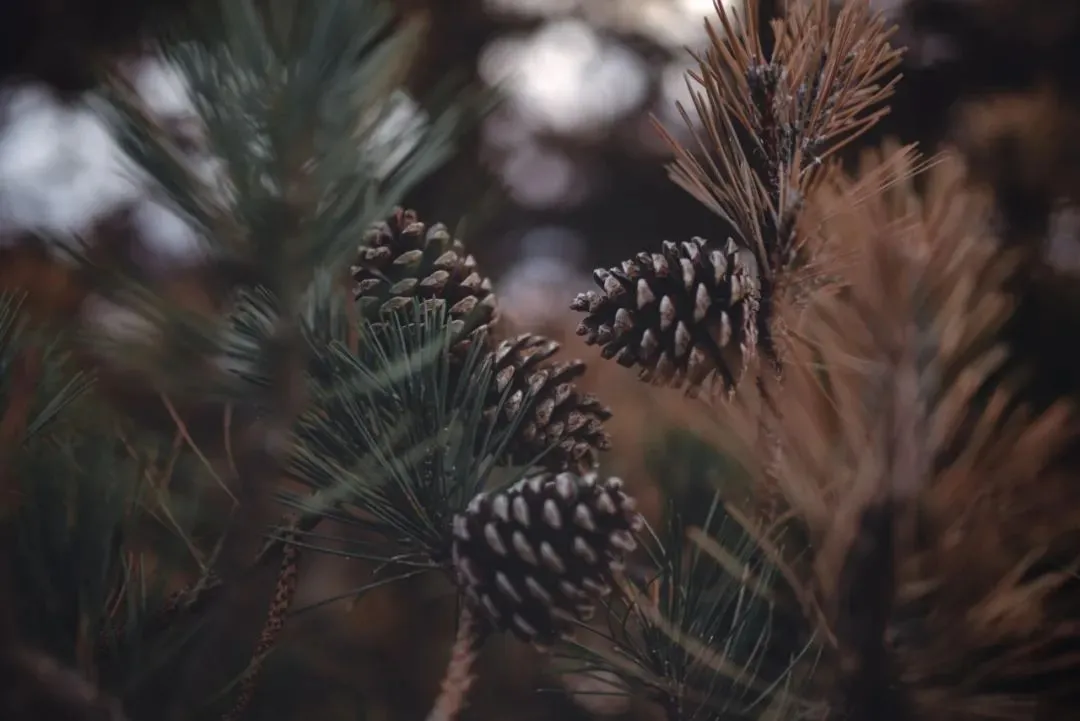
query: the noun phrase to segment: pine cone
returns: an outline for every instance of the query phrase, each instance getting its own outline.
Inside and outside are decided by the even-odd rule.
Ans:
[[[416,300],[440,300],[448,303],[450,319],[467,321],[473,329],[493,322],[495,317],[495,297],[492,292],[490,280],[479,275],[474,257],[466,253],[463,243],[452,236],[444,225],[436,224],[428,228],[419,219],[415,211],[398,209],[388,221],[377,223],[366,233],[355,264],[352,268],[356,299],[364,317],[374,321],[409,307]]]
[[[687,392],[694,395],[704,383],[718,377],[724,389],[733,390],[756,349],[757,336],[756,325],[760,291],[754,254],[729,239],[724,245],[696,238],[678,245],[664,240],[661,253],[641,253],[616,268],[594,270],[594,279],[604,290],[578,294],[570,308],[588,313],[576,331],[590,344],[602,345],[602,355],[627,367],[640,366],[639,378],[657,385],[686,386]]]
[[[635,501],[622,491],[622,482],[614,477],[600,483],[594,473],[583,477],[571,473],[537,475],[495,495],[480,493],[453,522],[452,560],[467,602],[497,630],[509,630],[521,640],[547,646],[569,628],[568,619],[588,620],[593,611],[593,602],[611,591],[613,571],[620,569],[625,555],[637,546],[632,533],[640,529],[643,519],[634,511]]]
[[[602,426],[612,412],[591,395],[580,393],[573,381],[585,372],[585,363],[579,360],[549,363],[548,359],[559,350],[559,344],[538,335],[524,334],[502,342],[490,355],[495,377],[485,414],[489,422],[511,421],[530,397],[534,399],[528,417],[519,428],[514,442],[509,449],[511,463],[530,463],[541,453],[551,448],[538,462],[550,471],[589,472],[598,465],[598,452],[610,448],[610,437]]]

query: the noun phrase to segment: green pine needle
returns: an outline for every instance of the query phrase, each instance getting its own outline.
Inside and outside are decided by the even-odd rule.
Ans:
[[[633,691],[653,700],[664,709],[668,721],[714,721],[764,718],[768,709],[786,708],[786,718],[801,718],[814,712],[798,695],[798,683],[812,666],[817,646],[804,627],[800,612],[766,549],[728,511],[715,489],[703,496],[704,490],[718,481],[711,474],[721,469],[725,481],[733,480],[732,466],[715,452],[702,456],[705,447],[681,437],[669,437],[664,445],[663,464],[672,491],[661,528],[647,530],[647,563],[633,569],[620,592],[612,595],[601,619],[584,627],[587,632],[563,649],[571,673],[606,671],[618,674]],[[689,455],[695,462],[677,463]]]
[[[88,373],[71,369],[68,355],[65,350],[61,338],[33,331],[22,314],[22,296],[11,294],[0,294],[0,412],[6,409],[13,389],[8,386],[15,376],[15,365],[21,352],[34,348],[40,353],[42,378],[36,384],[35,400],[21,441],[26,442],[59,419],[65,410],[93,386],[93,377]]]
[[[487,108],[483,100],[461,92],[419,99],[414,122],[400,122],[401,83],[420,39],[420,26],[394,23],[391,8],[378,0],[275,1],[258,5],[251,0],[216,0],[188,19],[176,41],[163,42],[160,51],[185,79],[206,139],[206,158],[195,158],[163,129],[131,87],[118,78],[93,104],[114,127],[135,173],[149,180],[154,197],[184,219],[204,243],[207,282],[216,290],[260,287],[270,294],[289,321],[255,341],[222,348],[222,336],[236,330],[167,298],[130,263],[92,262],[86,252],[74,252],[92,286],[143,328],[135,337],[104,337],[99,333],[85,339],[102,358],[172,396],[258,407],[275,403],[283,425],[287,414],[277,393],[285,383],[281,374],[299,364],[294,348],[282,352],[296,335],[291,321],[312,307],[306,294],[344,274],[367,227],[386,217],[410,189],[448,158],[463,125]],[[254,366],[278,363],[270,387],[249,382],[262,371]]]
[[[498,462],[529,409],[525,407],[511,423],[494,426],[485,422],[483,412],[494,379],[482,344],[474,343],[464,355],[450,350],[459,337],[459,325],[448,323],[445,308],[416,304],[413,310],[362,328],[360,353],[352,354],[341,343],[332,343],[319,354],[324,382],[315,385],[313,406],[299,424],[297,449],[290,474],[315,491],[311,498],[284,497],[305,513],[334,519],[376,535],[369,548],[354,543],[348,553],[361,557],[429,564],[448,558],[451,519],[479,492],[492,483],[516,481],[526,469],[501,468]]]
[[[33,394],[25,426],[5,457],[4,476],[15,485],[17,510],[8,521],[10,569],[21,641],[71,667],[98,677],[101,687],[125,699],[136,692],[151,674],[168,667],[196,628],[191,623],[159,622],[165,607],[165,588],[174,571],[193,572],[201,554],[191,537],[205,509],[195,506],[191,487],[211,485],[201,464],[167,440],[124,433],[119,420],[93,391],[93,375],[75,369],[68,347],[72,337],[35,326],[23,314],[19,297],[0,294],[0,414],[6,413],[15,394],[25,392],[31,382]],[[28,357],[36,363],[36,373],[29,381],[21,374]]]
[[[20,629],[29,643],[76,667],[91,659],[108,687],[121,690],[170,658],[165,642],[174,643],[172,631],[188,630],[179,626],[159,635],[146,634],[165,602],[165,585],[171,569],[189,570],[194,563],[181,536],[192,521],[185,519],[175,533],[156,533],[153,515],[169,499],[151,491],[152,479],[168,461],[151,457],[150,446],[141,444],[133,456],[130,446],[118,446],[113,424],[99,422],[96,431],[86,421],[66,432],[41,437],[18,454],[11,469],[22,482],[21,506],[14,527],[13,574],[18,587]]]
[[[389,7],[373,0],[328,0],[317,2],[272,2],[268,19],[248,0],[222,2],[208,22],[220,22],[217,33],[197,32],[197,37],[224,37],[224,42],[186,40],[164,46],[165,58],[179,68],[191,87],[191,96],[206,130],[209,150],[219,161],[211,181],[159,129],[131,90],[117,85],[101,110],[118,126],[125,149],[157,185],[164,199],[200,230],[214,254],[250,263],[258,279],[277,294],[307,286],[316,267],[328,264],[340,267],[349,261],[365,228],[387,215],[409,189],[448,158],[464,115],[457,108],[427,107],[429,120],[420,127],[388,123],[397,106],[394,93],[417,45],[419,27],[392,28]]]

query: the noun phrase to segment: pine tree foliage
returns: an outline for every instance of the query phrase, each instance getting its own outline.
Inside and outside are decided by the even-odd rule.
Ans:
[[[835,172],[818,192],[805,218],[822,245],[845,248],[847,288],[815,304],[812,319],[804,324],[817,335],[805,365],[825,369],[805,381],[825,387],[815,405],[805,400],[784,417],[809,428],[820,420],[811,414],[835,414],[835,419],[791,447],[786,453],[804,476],[808,466],[823,474],[836,460],[825,443],[832,433],[840,431],[852,451],[860,448],[854,437],[892,410],[872,403],[871,396],[909,396],[919,409],[906,411],[935,421],[919,434],[932,439],[942,454],[953,444],[953,434],[966,430],[962,416],[969,408],[980,378],[994,371],[1004,358],[996,334],[1011,311],[1010,301],[1000,286],[1009,268],[1009,256],[995,252],[990,202],[976,190],[967,187],[960,162],[948,155],[931,160],[924,200],[913,189],[912,171],[919,162],[909,152],[868,154],[861,176],[882,181],[883,190],[867,197],[863,181]],[[814,514],[817,524],[827,525],[835,510],[821,506]],[[917,465],[928,470],[941,460],[933,453]],[[827,406],[863,408],[859,415],[843,414]],[[796,466],[779,474],[779,478],[797,478]],[[889,387],[893,382],[910,384],[902,392]],[[815,448],[826,454],[809,466]],[[832,482],[839,496],[848,496],[847,489]],[[882,389],[860,384],[883,383]],[[784,488],[785,498],[798,493]]]
[[[431,122],[419,130],[411,126],[387,137],[387,118],[395,109],[392,94],[411,53],[417,28],[394,29],[385,6],[365,0],[337,0],[310,6],[292,2],[269,3],[264,14],[250,2],[220,3],[194,18],[174,42],[164,42],[159,49],[186,79],[203,128],[207,161],[196,163],[152,118],[131,89],[118,79],[100,109],[115,124],[138,172],[145,173],[156,186],[158,200],[179,213],[200,235],[205,246],[205,283],[229,288],[258,285],[275,297],[283,312],[267,336],[253,345],[248,364],[274,362],[275,425],[286,426],[304,402],[296,394],[303,362],[296,318],[305,291],[318,271],[345,267],[368,226],[388,215],[403,192],[446,158],[461,117],[454,109],[442,110],[438,99],[431,102]],[[133,339],[94,348],[104,365],[139,370],[149,385],[175,389],[179,396],[229,396],[233,402],[250,401],[268,389],[247,387],[220,361],[222,328],[217,310],[193,309],[147,285],[131,269],[95,263],[88,269],[96,287],[145,329]]]
[[[254,646],[228,719],[243,714],[266,652],[271,651],[295,590],[297,536],[310,529],[310,518],[287,521],[288,541],[272,540],[251,558],[263,532],[262,502],[293,452],[293,425],[311,404],[310,378],[319,381],[331,344],[356,338],[350,314],[344,271],[367,227],[389,214],[402,193],[445,157],[460,117],[433,101],[425,128],[387,138],[386,118],[416,31],[394,29],[384,6],[363,0],[326,3],[224,3],[159,49],[185,76],[201,119],[210,163],[196,166],[119,78],[98,106],[116,125],[135,166],[156,186],[158,198],[196,229],[205,244],[205,285],[220,287],[215,305],[189,307],[131,264],[90,251],[77,258],[97,302],[135,333],[89,332],[71,339],[79,357],[127,378],[151,399],[164,404],[177,424],[162,454],[161,441],[135,434],[118,444],[119,424],[99,424],[97,435],[80,428],[20,453],[5,469],[32,486],[35,514],[23,508],[12,544],[26,555],[12,572],[32,575],[15,596],[23,612],[39,614],[59,639],[21,633],[19,642],[70,664],[114,694],[136,719],[206,705],[230,680],[189,664],[174,667],[171,687],[160,689],[162,664],[141,653],[145,634],[159,628],[174,636],[186,617],[210,622],[189,652],[219,662],[236,655],[225,627],[246,573],[262,563],[279,559],[278,596],[268,608],[261,644]],[[156,503],[178,470],[192,460],[243,513],[233,515],[229,532],[200,549],[173,508]],[[402,405],[389,391],[431,384],[418,390],[420,416],[441,385],[423,369],[433,354],[398,359],[398,375],[381,365],[376,342],[365,346],[365,364],[349,376],[382,419]],[[190,545],[186,576],[195,582],[169,597],[148,589],[175,575],[164,566],[161,532],[147,539],[145,525],[170,527]],[[215,409],[219,430],[195,428],[218,443],[218,449],[201,449],[180,410],[191,406]],[[444,441],[456,429],[431,430],[430,418],[414,417],[403,438]],[[366,452],[382,461],[401,450],[372,422]],[[35,431],[65,403],[61,393],[41,417],[21,421]],[[392,458],[375,482],[401,480],[405,468]],[[446,321],[410,325],[425,338],[440,338]],[[479,464],[470,454],[450,470],[464,476]],[[19,389],[34,382],[12,369],[3,379]],[[412,340],[400,325],[399,344]]]
[[[490,425],[511,421],[526,402],[532,407],[532,415],[522,426],[507,451],[507,460],[515,465],[539,463],[555,473],[567,469],[586,474],[598,466],[600,452],[608,449],[611,441],[603,426],[611,411],[596,398],[578,391],[575,381],[584,374],[586,366],[581,360],[551,360],[559,350],[559,344],[533,333],[502,339],[496,296],[492,293],[490,279],[484,277],[463,241],[452,236],[443,224],[425,225],[415,211],[397,208],[388,220],[375,224],[368,232],[352,269],[360,315],[376,323],[411,310],[413,300],[422,299],[424,305],[447,305],[450,321],[458,328],[453,350],[459,357],[451,374],[463,378],[462,358],[475,343],[488,350],[487,363],[493,367],[495,379],[483,417]]]
[[[1073,410],[1065,401],[1045,411],[1015,396],[1024,377],[1000,373],[1009,355],[1001,334],[1014,308],[1007,286],[1018,257],[999,248],[991,198],[972,185],[957,157],[946,154],[924,162],[908,147],[868,154],[854,176],[828,166],[797,220],[807,249],[830,262],[839,282],[784,308],[790,336],[785,376],[759,388],[742,387],[718,420],[724,430],[716,450],[738,454],[753,472],[749,502],[727,484],[705,519],[674,503],[643,567],[629,576],[602,623],[591,625],[597,640],[572,649],[586,671],[610,670],[663,708],[667,718],[1035,719],[1064,712],[1073,703],[1071,610],[1076,492],[1060,462],[1074,438]],[[761,455],[758,421],[767,408],[776,452]]]
[[[821,281],[813,258],[804,252],[796,220],[825,160],[871,128],[888,109],[881,104],[891,96],[902,51],[888,45],[892,29],[865,1],[845,2],[834,18],[828,0],[802,0],[790,4],[785,16],[772,22],[771,39],[758,26],[758,2],[749,2],[741,18],[716,2],[719,28],[706,21],[710,44],[687,81],[697,122],[680,105],[679,109],[695,138],[695,148],[687,148],[661,129],[676,157],[670,168],[671,179],[719,216],[731,237],[698,238],[680,245],[665,241],[662,253],[642,253],[616,267],[595,270],[594,277],[601,290],[578,295],[571,308],[588,314],[577,331],[588,343],[603,345],[603,355],[627,366],[641,366],[640,378],[697,392],[704,384],[731,392],[759,348],[766,362],[779,372],[774,308],[787,294]]]
[[[449,320],[447,307],[416,301],[401,314],[361,326],[359,348],[354,352],[339,340],[312,350],[321,373],[312,375],[310,407],[297,424],[298,447],[290,465],[289,476],[315,492],[310,497],[287,496],[303,513],[329,517],[364,530],[391,544],[380,551],[368,550],[365,556],[386,559],[415,555],[414,562],[432,567],[449,560],[453,516],[461,512],[484,490],[518,482],[542,459],[545,448],[523,462],[516,459],[519,439],[545,397],[543,393],[521,394],[518,387],[499,382],[497,361],[486,342],[473,343],[462,356],[458,342],[465,324]],[[490,423],[492,414],[503,422]]]
[[[0,363],[4,385],[0,409],[4,430],[4,622],[17,624],[11,632],[5,628],[1,653],[7,672],[1,707],[13,718],[64,718],[121,717],[124,706],[137,707],[156,682],[178,662],[194,628],[184,614],[170,613],[168,591],[175,575],[198,577],[206,552],[192,541],[200,530],[195,520],[201,493],[176,493],[177,488],[205,489],[212,483],[200,461],[173,439],[148,439],[106,409],[95,389],[91,375],[77,369],[68,339],[30,325],[17,297],[0,299]]]
[[[92,381],[86,374],[68,370],[65,366],[66,356],[64,347],[55,339],[37,337],[32,327],[27,324],[21,311],[25,295],[2,294],[0,298],[0,380],[0,402],[4,417],[13,411],[19,414],[22,423],[6,427],[4,444],[23,443],[45,428],[86,391]],[[57,393],[42,398],[42,393],[27,393],[27,387],[40,391],[38,384],[46,378],[64,380]],[[29,387],[20,381],[30,381]]]
[[[448,559],[451,516],[483,488],[515,430],[515,424],[485,431],[482,416],[488,388],[493,382],[490,367],[484,367],[482,345],[474,346],[465,359],[461,383],[451,362],[455,327],[446,322],[446,307],[424,308],[417,302],[404,317],[367,326],[359,356],[338,342],[323,352],[332,380],[313,392],[314,402],[297,427],[300,443],[289,474],[317,492],[301,507],[330,514],[335,518],[375,532],[389,541],[404,541],[429,562],[434,558]]]
[[[484,417],[489,424],[510,423],[525,404],[533,410],[506,451],[507,460],[514,464],[540,464],[555,473],[567,469],[586,474],[597,467],[600,453],[611,446],[604,424],[611,411],[593,396],[579,392],[575,382],[585,373],[585,362],[552,360],[559,350],[559,344],[533,333],[502,339],[496,296],[463,241],[452,236],[444,224],[425,225],[415,211],[398,208],[387,220],[375,224],[367,233],[352,269],[360,316],[376,324],[412,311],[416,299],[426,305],[445,305],[457,335],[452,348],[458,357],[451,372],[454,378],[468,378],[462,359],[475,343],[488,350],[487,362],[495,372]]]
[[[194,102],[219,166],[207,175],[196,173],[146,118],[137,99],[119,89],[114,106],[135,161],[161,183],[164,194],[204,231],[220,252],[255,265],[254,276],[278,296],[289,277],[302,287],[317,266],[346,263],[358,240],[375,220],[387,216],[400,194],[445,158],[456,114],[439,115],[430,130],[417,137],[378,138],[380,123],[393,108],[389,96],[407,61],[412,32],[389,33],[390,14],[380,4],[363,0],[341,0],[309,9],[287,2],[270,3],[269,17],[262,17],[250,2],[221,4],[223,43],[180,43],[164,46],[166,58],[176,64],[190,83]],[[387,158],[385,144],[413,146],[414,150],[403,159]]]
[[[1071,687],[1060,682],[1071,666],[1070,540],[1074,523],[1075,491],[1053,465],[1073,436],[1069,407],[1059,406],[1036,416],[1015,407],[1008,381],[1001,382],[989,403],[973,403],[984,379],[1006,359],[998,334],[1012,307],[1004,286],[1011,260],[995,246],[990,202],[968,186],[959,162],[947,156],[936,161],[922,198],[909,181],[911,166],[894,155],[875,158],[879,172],[892,161],[888,189],[871,198],[862,195],[857,179],[833,174],[809,201],[805,218],[817,234],[852,249],[846,292],[814,304],[813,334],[794,356],[783,385],[771,391],[783,410],[775,428],[782,453],[759,483],[763,491],[777,490],[786,504],[776,511],[776,521],[806,537],[810,553],[789,563],[811,605],[804,624],[821,642],[821,662],[801,694],[815,696],[835,714],[848,718],[1033,719],[1073,704]]]
[[[963,171],[948,159],[935,171],[922,203],[900,185],[893,194],[838,217],[833,229],[855,237],[861,221],[896,230],[865,250],[853,292],[856,301],[833,316],[834,326],[852,339],[846,347],[872,364],[864,375],[862,401],[840,406],[846,419],[863,406],[862,454],[854,455],[844,505],[824,537],[816,570],[823,588],[833,589],[834,629],[846,668],[855,670],[846,688],[847,703],[856,713],[871,714],[889,691],[913,718],[982,718],[990,709],[1001,718],[1034,718],[1070,708],[1072,691],[1056,680],[1071,667],[1070,547],[1076,504],[1075,491],[1054,465],[1075,434],[1068,402],[1043,410],[1015,402],[1015,383],[1001,380],[985,403],[973,395],[1007,356],[999,332],[1013,307],[1006,287],[1011,257],[995,248],[987,198],[963,186]],[[885,649],[864,631],[867,623],[879,624],[891,643]],[[837,342],[835,332],[822,340]]]
[[[798,697],[798,685],[813,669],[819,651],[815,638],[807,636],[797,602],[779,569],[746,522],[715,495],[701,510],[700,523],[690,524],[680,503],[669,500],[662,526],[647,535],[647,562],[624,582],[620,592],[609,601],[603,622],[591,623],[575,643],[565,645],[561,652],[574,661],[566,669],[575,673],[614,672],[626,681],[631,691],[659,705],[667,719],[692,721],[702,719],[821,718],[823,707],[817,700]]]
[[[386,121],[415,37],[369,0],[219,2],[161,50],[189,79],[210,161],[195,165],[119,80],[100,104],[121,131],[134,166],[205,241],[199,281],[213,302],[190,303],[100,252],[79,257],[86,287],[135,333],[49,335],[26,322],[17,297],[0,297],[0,574],[0,713],[13,718],[243,719],[294,609],[303,555],[312,550],[374,563],[372,578],[349,596],[421,574],[441,575],[460,605],[460,628],[430,721],[450,721],[462,712],[485,638],[499,629],[555,649],[577,674],[613,674],[671,721],[750,719],[1037,721],[1074,714],[1077,490],[1063,456],[1077,439],[1070,403],[1029,405],[1003,332],[1013,318],[1016,258],[1003,248],[992,202],[950,153],[922,160],[914,148],[885,146],[849,173],[833,157],[885,114],[899,58],[886,23],[864,0],[793,2],[769,28],[759,27],[756,1],[738,18],[720,3],[691,84],[696,148],[673,147],[672,179],[717,215],[723,227],[595,273],[600,290],[577,297],[585,339],[650,382],[725,390],[733,400],[717,410],[718,435],[704,444],[672,443],[655,469],[669,497],[656,524],[644,524],[622,482],[596,474],[610,410],[576,386],[584,365],[556,359],[557,344],[534,334],[503,337],[491,287],[461,239],[397,205],[411,185],[445,157],[462,113],[433,99],[419,133],[387,132]],[[88,359],[168,410],[166,432],[116,412],[114,388],[77,369]],[[240,590],[264,567],[274,571],[250,640],[227,633],[241,618]],[[753,384],[739,382],[757,356],[766,362]]]

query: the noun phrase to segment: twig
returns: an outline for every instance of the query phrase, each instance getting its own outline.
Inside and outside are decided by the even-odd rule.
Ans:
[[[295,540],[295,529],[286,534],[279,572],[274,594],[260,638],[248,667],[241,680],[239,692],[231,710],[222,716],[222,721],[238,721],[247,709],[253,697],[259,677],[265,661],[276,645],[284,627],[286,619],[297,589],[299,548],[290,541]]]
[[[427,717],[427,721],[454,721],[465,706],[465,699],[474,679],[472,667],[476,657],[479,638],[471,614],[467,608],[462,607],[456,639],[451,652],[451,657],[441,687],[440,693]]]
[[[178,432],[212,477],[225,492],[233,503],[237,504],[237,498],[215,470],[213,465],[192,437],[187,425],[167,394],[159,392],[159,396],[173,421]]]
[[[221,577],[215,573],[209,573],[194,583],[170,594],[160,611],[143,626],[143,637],[150,638],[167,630],[182,619],[202,614],[220,598],[226,587]],[[319,518],[306,518],[299,522],[291,522],[287,516],[279,525],[292,529],[281,536],[268,539],[255,556],[250,566],[245,570],[244,577],[280,558],[279,551],[283,556],[289,548],[300,548],[296,543],[290,544],[298,536],[313,529],[320,522]],[[108,637],[104,635],[102,642],[106,641]]]

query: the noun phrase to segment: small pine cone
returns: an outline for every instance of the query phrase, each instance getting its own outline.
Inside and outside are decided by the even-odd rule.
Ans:
[[[579,360],[551,363],[547,362],[559,349],[558,343],[534,334],[524,334],[501,342],[490,356],[495,378],[484,413],[489,422],[510,421],[530,398],[534,399],[530,410],[509,449],[511,463],[530,464],[541,452],[548,451],[539,461],[546,469],[557,472],[567,470],[586,473],[598,466],[598,453],[611,447],[610,438],[602,424],[611,417],[611,411],[592,395],[580,393],[573,381],[585,372],[585,363]]]
[[[490,280],[479,275],[474,257],[466,253],[463,243],[452,236],[444,225],[438,223],[427,228],[413,211],[398,208],[387,221],[376,224],[366,233],[352,272],[355,283],[354,293],[362,314],[366,319],[374,321],[407,308],[416,300],[433,300],[447,302],[449,317],[454,320],[469,320],[474,328],[494,322],[495,302]]]
[[[665,240],[660,253],[642,253],[615,268],[594,270],[594,279],[603,290],[580,293],[570,307],[588,314],[576,330],[590,345],[601,344],[603,358],[612,358],[625,367],[640,366],[639,378],[650,383],[685,388],[694,395],[704,383],[718,377],[724,389],[733,390],[757,347],[756,323],[760,294],[757,266],[753,253],[729,239],[724,245],[698,238],[679,244]]]
[[[531,477],[498,494],[480,493],[454,521],[452,555],[455,570],[467,602],[497,630],[509,630],[519,639],[545,646],[570,629],[571,620],[587,620],[593,614],[595,600],[611,592],[614,571],[621,569],[625,556],[637,546],[633,535],[643,524],[633,499],[624,493],[619,478],[598,481],[595,473],[583,477],[572,473],[544,474]]]

